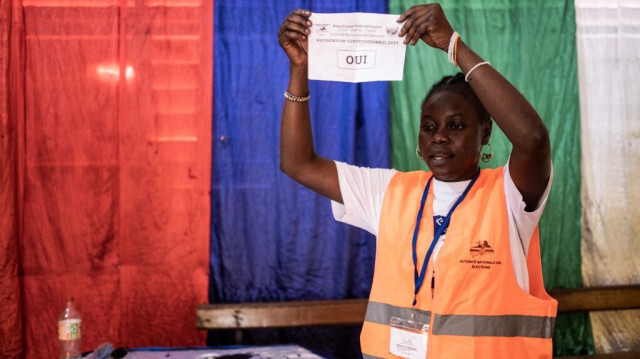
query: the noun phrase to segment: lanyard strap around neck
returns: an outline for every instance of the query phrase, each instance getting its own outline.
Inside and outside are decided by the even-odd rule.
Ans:
[[[414,298],[412,306],[415,306],[417,301],[417,295],[425,278],[426,270],[429,260],[437,242],[444,231],[448,226],[453,212],[463,200],[479,176],[480,171],[479,169],[468,185],[449,211],[442,224],[437,230],[425,256],[419,275],[417,269],[417,260],[416,247],[420,223],[425,205],[426,200],[433,177],[432,175],[427,182],[422,197],[419,211],[417,217],[412,242],[412,255],[414,266],[414,282],[415,286],[414,293]]]

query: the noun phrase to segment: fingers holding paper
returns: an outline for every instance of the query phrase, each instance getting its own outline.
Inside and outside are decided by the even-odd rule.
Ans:
[[[405,23],[398,35],[402,36],[406,35],[404,43],[414,45],[421,39],[431,47],[438,48],[446,52],[448,49],[450,37],[454,32],[445,15],[444,12],[439,4],[426,4],[413,6],[403,13],[396,21],[400,23],[405,22]]]
[[[311,21],[308,19],[312,12],[302,9],[297,9],[290,13],[285,19],[281,25],[278,34],[280,46],[281,46],[289,58],[292,65],[305,65],[307,62],[307,54],[308,44],[307,37],[310,33]]]

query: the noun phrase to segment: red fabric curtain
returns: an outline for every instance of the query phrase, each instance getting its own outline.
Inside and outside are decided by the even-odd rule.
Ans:
[[[196,0],[12,0],[0,4],[2,51],[0,89],[2,96],[0,145],[0,358],[52,358],[57,356],[57,320],[67,296],[73,296],[83,319],[83,350],[92,350],[105,341],[121,347],[204,345],[205,333],[195,329],[195,305],[207,302],[210,200],[213,2]]]

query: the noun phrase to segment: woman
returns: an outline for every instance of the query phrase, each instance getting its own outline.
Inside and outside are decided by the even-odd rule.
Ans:
[[[429,91],[423,103],[416,154],[424,160],[431,172],[398,172],[394,170],[359,168],[323,158],[314,152],[310,122],[307,70],[307,37],[311,30],[310,11],[294,10],[284,21],[279,32],[279,42],[290,61],[290,76],[281,123],[281,169],[298,182],[331,199],[335,218],[365,229],[377,235],[377,251],[374,278],[361,339],[363,357],[453,358],[552,358],[551,338],[558,304],[543,289],[537,225],[548,195],[552,174],[549,137],[546,127],[530,104],[503,76],[470,49],[453,30],[438,3],[411,7],[396,20],[404,24],[398,35],[405,36],[404,44],[416,45],[420,39],[432,47],[447,52],[452,63],[459,66],[462,74],[444,78]],[[508,163],[495,170],[479,170],[479,158],[490,159],[492,149],[480,153],[489,140],[492,127],[491,117],[514,145]]]

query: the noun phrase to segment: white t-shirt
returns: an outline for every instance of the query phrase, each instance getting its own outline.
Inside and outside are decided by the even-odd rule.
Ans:
[[[334,219],[361,228],[377,236],[383,199],[388,184],[397,171],[392,169],[376,169],[354,166],[336,161],[340,188],[344,204],[331,201]],[[529,292],[529,279],[526,261],[531,237],[539,221],[547,200],[553,176],[553,168],[547,186],[534,211],[530,212],[525,211],[525,204],[521,195],[511,178],[507,163],[504,167],[504,181],[508,218],[508,223],[512,261],[517,282],[524,291]],[[465,189],[470,181],[454,182],[444,182],[433,178],[433,215],[446,216],[455,202]],[[439,238],[432,256],[434,263],[438,253],[444,244],[445,234]]]

